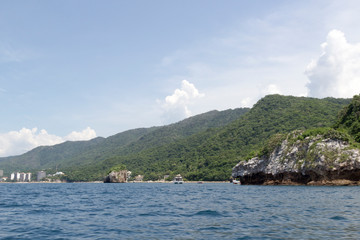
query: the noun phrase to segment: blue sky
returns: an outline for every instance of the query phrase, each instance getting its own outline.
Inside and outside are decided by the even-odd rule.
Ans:
[[[267,94],[278,93],[286,95],[319,97],[351,97],[360,92],[360,72],[357,67],[360,62],[360,31],[358,25],[360,21],[360,1],[333,1],[329,0],[307,1],[230,0],[222,1],[186,1],[134,0],[130,1],[70,0],[59,1],[31,0],[5,0],[0,2],[0,106],[1,110],[0,141],[0,156],[18,154],[40,145],[49,145],[68,140],[84,140],[99,136],[106,137],[128,129],[161,125],[178,121],[190,116],[216,109],[221,110],[240,107],[250,107],[259,99]]]

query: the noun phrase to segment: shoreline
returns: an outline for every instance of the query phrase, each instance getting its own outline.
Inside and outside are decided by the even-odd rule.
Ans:
[[[263,182],[265,183],[259,184],[249,184],[243,183],[243,185],[254,185],[273,186],[360,186],[360,181],[355,181],[344,179],[336,179],[332,180],[327,180],[311,181],[307,183],[302,183],[290,181],[291,180],[285,181],[279,181],[273,180]]]
[[[42,183],[57,183],[55,184],[62,183],[105,183],[102,181],[98,181],[80,182],[55,182],[57,181],[51,182],[44,181],[42,182],[33,181],[31,182],[0,182],[0,184],[4,183],[5,184],[23,184]],[[130,181],[125,183],[154,183],[169,184],[173,184],[173,182],[171,181]],[[184,181],[184,184],[189,183],[198,183],[196,184],[205,183],[229,183],[229,181]]]
[[[290,181],[277,181],[272,180],[257,184],[252,184],[242,183],[237,185],[252,186],[360,186],[360,181],[354,181],[343,179],[338,179],[336,180],[329,180],[313,181],[306,183],[302,183]],[[0,184],[53,184],[70,183],[68,184],[75,183],[105,183],[102,181],[76,182],[39,182],[35,181],[33,182],[0,182]],[[216,183],[220,184],[227,183],[234,184],[228,181],[184,181],[184,184],[205,184]],[[128,184],[146,183],[169,184],[173,184],[173,182],[171,181],[129,181]]]

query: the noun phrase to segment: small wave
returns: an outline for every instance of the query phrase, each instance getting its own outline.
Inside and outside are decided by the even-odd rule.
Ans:
[[[150,212],[146,213],[142,213],[137,216],[146,217],[150,217],[157,216],[160,214],[156,212]]]
[[[29,211],[25,214],[31,214],[29,215],[35,214],[33,215],[39,214],[43,214],[47,212],[41,209],[34,209]]]
[[[17,203],[7,202],[9,203],[4,203],[0,204],[0,208],[28,208],[32,207],[32,204],[25,204]]]
[[[180,223],[174,222],[163,222],[159,224],[161,227],[167,227],[176,226],[180,225]]]
[[[210,210],[202,210],[204,211],[200,211],[194,214],[193,216],[208,216],[215,217],[222,216],[222,214],[216,211]]]
[[[231,230],[231,228],[226,227],[222,226],[216,227],[218,226],[211,226],[209,227],[201,228],[198,230],[203,231],[222,231]]]
[[[245,240],[252,239],[252,240],[255,238],[251,236],[244,236],[236,239],[239,240]]]
[[[330,219],[335,220],[347,220],[347,218],[340,216],[333,216],[335,217],[331,217]]]

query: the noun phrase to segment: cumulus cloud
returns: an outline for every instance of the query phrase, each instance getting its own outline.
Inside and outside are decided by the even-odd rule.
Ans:
[[[12,155],[16,155],[24,153],[36,147],[41,146],[49,146],[61,143],[68,140],[73,141],[85,140],[89,140],[96,137],[96,134],[94,130],[88,127],[82,131],[78,132],[73,132],[65,137],[61,137],[54,135],[50,134],[45,130],[43,129],[39,131],[36,127],[31,129],[23,128],[18,131],[11,131],[7,133],[0,134],[0,156],[3,157]]]
[[[65,140],[72,141],[88,140],[96,137],[96,133],[95,130],[94,130],[89,127],[87,127],[87,128],[80,132],[72,131],[74,132],[72,132],[64,138]]]
[[[251,97],[247,97],[243,99],[240,101],[241,105],[235,107],[250,107],[250,108],[261,98],[267,95],[276,94],[282,94],[281,90],[279,88],[276,84],[270,84],[265,87],[258,87],[257,91],[254,89],[247,91],[251,93]]]
[[[325,43],[321,44],[322,52],[321,56],[316,60],[311,61],[307,67],[305,72],[309,79],[309,83],[307,85],[309,93],[309,96],[318,97],[335,97],[348,98],[360,93],[360,43],[354,44],[348,43],[343,32],[337,30],[333,30],[329,32]]]
[[[195,100],[204,96],[204,94],[200,93],[196,87],[191,83],[184,79],[181,84],[181,88],[175,90],[173,94],[166,97],[164,102],[162,102],[162,106],[165,112],[166,118],[171,121],[174,120],[179,120],[183,118],[190,117],[192,114],[189,107]]]
[[[261,93],[263,96],[271,94],[281,94],[281,92],[278,87],[278,86],[274,84],[272,84],[268,85],[265,89],[263,89]]]
[[[254,100],[252,98],[248,97],[246,99],[245,97],[242,101],[241,99],[241,107],[252,107],[253,103]]]

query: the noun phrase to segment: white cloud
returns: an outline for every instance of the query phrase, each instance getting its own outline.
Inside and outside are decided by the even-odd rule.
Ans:
[[[267,86],[262,92],[262,96],[268,95],[271,94],[281,94],[281,92],[278,87],[278,86],[274,84],[271,84]]]
[[[166,97],[164,102],[162,102],[162,107],[165,112],[164,114],[167,121],[181,120],[181,119],[192,116],[189,106],[194,102],[195,99],[203,98],[204,94],[200,93],[196,87],[191,83],[184,79],[181,84],[181,88],[175,90],[173,94]]]
[[[95,130],[94,130],[89,127],[87,127],[87,128],[80,132],[72,131],[74,132],[72,132],[64,138],[65,140],[72,141],[88,140],[96,137],[96,133]]]
[[[315,97],[337,97],[348,98],[360,93],[360,43],[354,44],[348,43],[344,35],[344,33],[338,30],[333,30],[329,32],[325,43],[321,44],[322,50],[321,56],[316,60],[311,61],[305,72],[308,77],[310,82],[307,85],[309,91],[309,95]]]
[[[253,103],[254,100],[252,98],[248,97],[240,101],[241,105],[241,107],[252,107]]]
[[[80,132],[73,132],[65,137],[61,137],[47,133],[47,131],[43,129],[39,131],[36,127],[31,129],[23,128],[18,131],[11,131],[7,133],[0,134],[0,156],[3,157],[12,155],[16,155],[24,153],[36,147],[41,146],[49,146],[61,143],[68,140],[72,141],[85,140],[89,140],[96,137],[96,134],[94,130],[89,127]]]
[[[251,18],[231,24],[212,38],[207,38],[192,45],[180,51],[187,54],[178,55],[179,50],[163,59],[176,59],[176,61],[165,61],[170,64],[165,66],[163,71],[169,71],[169,65],[175,76],[181,75],[183,79],[187,79],[191,82],[196,78],[196,86],[204,92],[206,96],[192,105],[190,111],[194,114],[209,111],[214,109],[221,110],[242,107],[250,107],[262,97],[269,94],[281,94],[299,96],[307,95],[307,77],[303,74],[304,68],[313,55],[313,51],[309,46],[315,41],[312,30],[309,39],[309,17],[307,12],[289,11],[297,8],[290,4],[284,11],[283,7],[275,13],[259,18]],[[314,32],[319,33],[318,28]]]

